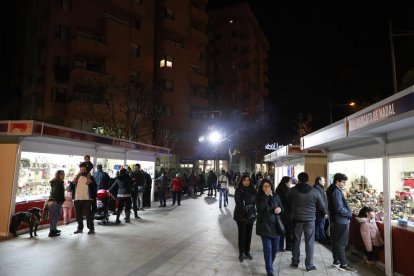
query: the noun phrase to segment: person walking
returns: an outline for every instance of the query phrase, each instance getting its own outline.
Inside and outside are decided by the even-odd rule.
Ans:
[[[284,209],[281,215],[282,222],[284,223],[286,232],[284,237],[280,237],[280,251],[291,251],[292,249],[293,237],[292,226],[291,213],[289,205],[287,200],[287,196],[292,186],[291,177],[287,176],[283,176],[276,189],[276,194],[278,194],[284,208]]]
[[[276,215],[280,214],[283,210],[281,201],[278,195],[272,191],[272,183],[267,179],[263,179],[259,185],[256,200],[257,213],[256,234],[260,236],[262,240],[264,258],[265,262],[266,270],[268,276],[273,276],[273,263],[276,257],[276,255],[279,249],[279,240],[281,236],[276,227]]]
[[[76,218],[78,225],[77,229],[73,234],[78,234],[83,232],[84,225],[83,221],[84,213],[86,216],[87,226],[89,230],[87,234],[95,234],[93,211],[92,205],[96,198],[97,190],[97,185],[94,179],[88,172],[87,163],[84,162],[79,165],[80,170],[74,181],[70,185],[69,189],[73,194],[76,213]]]
[[[120,219],[120,215],[125,207],[125,222],[130,223],[131,198],[132,192],[132,180],[128,174],[128,170],[124,168],[120,170],[120,174],[116,179],[113,185],[108,190],[114,198],[113,191],[117,191],[117,195],[116,198],[118,203],[118,207],[116,217],[116,223],[119,224],[121,223]]]
[[[345,188],[348,177],[344,174],[340,173],[336,173],[333,178],[333,182],[326,191],[328,202],[330,225],[330,234],[333,258],[333,265],[337,267],[339,270],[351,272],[356,272],[356,269],[348,265],[348,263],[345,252],[346,247],[348,244],[350,219],[352,216],[352,212],[349,207],[342,191]]]
[[[315,240],[319,242],[324,244],[327,243],[327,237],[325,234],[325,226],[326,220],[328,216],[329,215],[321,213],[320,211],[316,213],[315,230]],[[320,176],[316,177],[315,182],[313,186],[321,195],[324,201],[326,208],[328,208],[328,204],[326,194],[324,189],[325,183],[325,179],[323,176]]]
[[[251,182],[250,175],[243,175],[237,189],[236,188],[234,199],[235,197],[235,206],[233,218],[236,222],[238,227],[238,236],[239,258],[240,262],[242,262],[246,259],[252,260],[253,258],[250,252],[253,225],[256,219],[256,191]]]
[[[137,163],[137,164],[134,165],[134,171],[130,173],[130,177],[132,178],[133,183],[132,202],[134,214],[135,219],[139,219],[138,210],[143,210],[143,195],[146,182],[145,180],[145,176],[142,170],[141,169],[141,165]]]
[[[214,197],[216,197],[216,192],[215,186],[217,181],[217,177],[215,173],[211,170],[210,170],[208,175],[207,177],[208,195],[209,196],[213,196],[213,188],[214,190]]]
[[[292,253],[292,257],[291,268],[297,268],[300,261],[300,246],[302,235],[304,232],[305,240],[305,248],[306,254],[305,263],[306,271],[317,270],[313,263],[314,245],[316,212],[321,211],[326,215],[327,211],[322,198],[318,191],[308,184],[309,178],[307,172],[301,172],[298,176],[299,183],[294,187],[290,191],[287,198],[292,212],[292,216],[294,233]]]
[[[49,237],[54,237],[59,236],[61,231],[57,229],[57,225],[60,217],[62,204],[65,200],[65,194],[64,181],[65,173],[63,170],[59,170],[55,173],[55,177],[50,181],[51,189],[48,204],[48,208],[51,219]]]
[[[226,202],[227,194],[227,190],[229,187],[229,183],[228,178],[225,173],[225,172],[224,168],[221,172],[220,176],[218,177],[217,184],[217,188],[219,192],[219,208],[222,208],[222,200],[225,208],[227,205],[227,200]]]

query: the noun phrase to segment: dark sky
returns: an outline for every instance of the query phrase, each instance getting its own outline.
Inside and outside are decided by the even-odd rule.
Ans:
[[[389,20],[392,19],[393,33],[400,33],[404,31],[414,31],[414,5],[392,1],[382,4],[369,1],[361,1],[357,4],[346,2],[330,1],[328,5],[311,1],[304,3],[285,1],[254,0],[248,1],[270,43],[269,60],[269,96],[267,108],[276,126],[278,133],[294,132],[292,125],[298,113],[311,114],[313,118],[312,129],[316,130],[329,124],[329,96],[333,104],[341,104],[353,100],[360,106],[374,103],[393,94],[391,56],[389,34]],[[394,37],[394,44],[398,78],[400,82],[409,68],[414,67],[414,36]],[[346,107],[334,107],[332,114],[334,122],[356,111]],[[209,0],[210,8],[225,3],[236,3],[240,1]]]

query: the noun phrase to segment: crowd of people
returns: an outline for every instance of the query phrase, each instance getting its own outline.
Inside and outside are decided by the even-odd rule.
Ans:
[[[253,259],[250,249],[253,227],[256,221],[256,234],[261,237],[267,276],[273,276],[273,263],[278,252],[292,251],[291,268],[297,270],[300,260],[300,246],[303,233],[306,253],[305,264],[306,271],[316,270],[313,259],[315,241],[324,244],[330,244],[332,248],[333,265],[342,271],[355,272],[356,270],[349,265],[344,251],[348,245],[349,225],[352,214],[342,191],[348,179],[345,174],[337,173],[333,176],[333,183],[325,190],[325,178],[321,176],[316,177],[315,182],[310,185],[308,174],[304,172],[299,173],[297,178],[284,175],[276,188],[270,178],[261,174],[235,173],[222,171],[218,177],[212,169],[207,176],[202,171],[198,176],[192,170],[190,175],[178,173],[170,180],[165,171],[161,171],[159,177],[155,178],[156,193],[161,207],[166,207],[167,195],[172,194],[172,206],[180,206],[182,193],[195,196],[208,190],[207,197],[218,197],[219,208],[228,207],[228,192],[231,184],[235,186],[233,219],[237,222],[239,258],[240,262]],[[96,197],[98,189],[108,191],[114,203],[111,209],[110,198],[105,203],[108,210],[116,214],[116,223],[121,224],[120,215],[125,211],[125,223],[131,222],[130,214],[132,208],[135,219],[139,219],[138,210],[144,210],[146,193],[150,188],[152,181],[151,176],[142,170],[140,164],[135,164],[133,171],[127,168],[120,169],[115,179],[111,179],[107,173],[103,172],[101,165],[97,165],[95,173],[91,174],[93,166],[88,155],[79,166],[79,172],[66,188],[64,184],[65,172],[58,169],[54,178],[50,181],[51,191],[47,206],[50,216],[50,237],[60,236],[57,226],[62,208],[65,225],[70,222],[72,205],[76,212],[77,229],[74,234],[82,233],[84,228],[83,220],[85,215],[88,234],[95,234],[94,221],[94,212],[96,212]],[[363,207],[357,217],[361,225],[361,235],[367,250],[366,257],[367,263],[372,263],[378,259],[378,253],[383,247],[383,241],[376,226],[374,209]]]

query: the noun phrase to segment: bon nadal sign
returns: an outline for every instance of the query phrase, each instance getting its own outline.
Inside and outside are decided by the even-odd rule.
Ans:
[[[348,131],[351,132],[364,127],[380,122],[397,115],[402,114],[409,111],[414,110],[414,94],[410,93],[402,97],[371,110],[365,113],[354,118],[348,120]]]

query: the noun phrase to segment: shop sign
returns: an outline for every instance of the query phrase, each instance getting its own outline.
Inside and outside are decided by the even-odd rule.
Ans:
[[[113,143],[112,144],[116,146],[119,146],[133,149],[137,149],[137,145],[131,142],[118,140],[113,140]]]
[[[302,151],[300,146],[289,146],[288,150],[288,154],[297,153],[301,153]]]
[[[268,150],[277,150],[278,148],[278,143],[269,144],[269,143],[265,145],[265,149]]]
[[[414,93],[410,93],[402,97],[378,107],[354,118],[348,119],[348,133],[358,129],[380,122],[392,117],[405,113],[414,109]]]
[[[32,135],[33,131],[33,121],[10,121],[8,125],[7,135]]]

